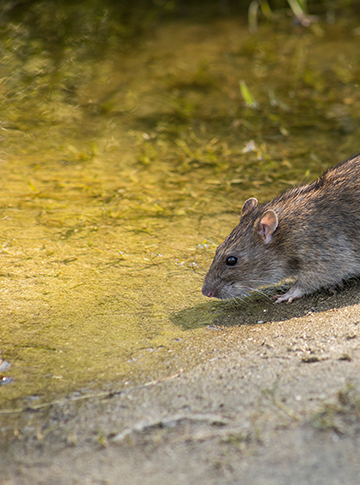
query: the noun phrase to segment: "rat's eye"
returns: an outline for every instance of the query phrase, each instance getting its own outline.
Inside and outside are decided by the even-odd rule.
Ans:
[[[226,265],[229,266],[234,266],[236,265],[238,260],[237,258],[233,256],[229,256],[226,260]]]

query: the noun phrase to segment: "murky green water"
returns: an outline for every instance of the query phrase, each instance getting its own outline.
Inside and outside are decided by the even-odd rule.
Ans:
[[[215,309],[226,314],[226,303],[209,302],[201,295],[202,275],[210,263],[215,248],[235,225],[243,200],[252,195],[264,201],[293,184],[316,177],[322,170],[359,150],[360,74],[360,38],[355,19],[341,19],[331,26],[322,21],[305,29],[288,24],[262,25],[257,34],[249,34],[243,20],[225,20],[209,23],[181,22],[160,27],[126,52],[111,48],[101,57],[77,58],[77,46],[69,47],[55,66],[47,53],[35,49],[26,56],[20,55],[26,32],[11,24],[1,41],[3,53],[0,90],[3,110],[1,121],[0,254],[1,321],[0,342],[1,357],[13,365],[4,373],[15,381],[0,387],[1,408],[46,401],[72,392],[112,385],[125,386],[170,375],[212,354],[220,337],[211,327]],[[238,82],[244,81],[256,103],[256,108],[245,107]]]

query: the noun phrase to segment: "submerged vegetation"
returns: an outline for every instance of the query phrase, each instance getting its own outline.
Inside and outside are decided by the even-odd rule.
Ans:
[[[41,2],[2,2],[0,44],[3,59],[0,67],[1,131],[1,173],[4,183],[0,189],[2,305],[4,318],[0,339],[1,356],[12,364],[13,384],[4,387],[4,398],[34,395],[43,400],[49,392],[68,391],[117,379],[124,384],[144,372],[159,376],[201,358],[200,349],[210,344],[204,329],[215,317],[202,309],[201,325],[173,325],[173,314],[193,306],[197,321],[202,272],[206,269],[217,245],[235,224],[243,201],[253,195],[262,201],[303,180],[314,178],[328,166],[359,150],[360,73],[359,20],[352,14],[356,3],[346,2],[339,8],[326,3],[306,5],[306,14],[319,16],[307,25],[297,22],[287,2],[270,2],[271,20],[258,11],[257,32],[249,32],[247,1],[235,9],[235,2],[215,2],[205,15],[203,2],[189,8],[190,2],[114,2],[85,1]],[[259,2],[262,13],[266,2]]]

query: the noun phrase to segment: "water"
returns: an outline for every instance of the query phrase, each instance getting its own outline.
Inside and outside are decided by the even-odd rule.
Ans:
[[[85,56],[78,45],[68,45],[59,56],[28,40],[26,25],[10,24],[2,37],[1,97],[3,110],[1,122],[0,253],[1,314],[0,347],[2,359],[12,364],[4,373],[14,381],[0,388],[0,399],[3,410],[49,401],[59,396],[112,386],[122,387],[174,374],[212,356],[218,346],[233,334],[246,311],[229,303],[207,301],[201,294],[202,279],[217,246],[235,225],[244,200],[251,195],[265,201],[293,184],[314,178],[326,168],[359,150],[359,96],[360,65],[359,40],[354,19],[327,25],[324,21],[306,28],[290,25],[262,25],[256,34],[249,34],[244,20],[223,20],[205,24],[186,21],[161,26],[127,49],[112,48]],[[257,105],[247,108],[239,86],[242,80]],[[235,338],[246,339],[248,330],[244,326]],[[260,305],[272,304],[263,296]]]

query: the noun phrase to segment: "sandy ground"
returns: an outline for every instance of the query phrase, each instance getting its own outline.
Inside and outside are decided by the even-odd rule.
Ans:
[[[45,484],[212,484],[218,483],[261,484],[360,484],[360,350],[359,346],[360,306],[358,302],[359,283],[353,282],[335,296],[323,292],[290,304],[270,305],[264,322],[264,308],[255,301],[222,313],[215,325],[209,327],[208,332],[219,332],[218,347],[198,366],[131,389],[110,391],[70,400],[41,409],[10,416],[2,416],[1,471],[3,485]]]

